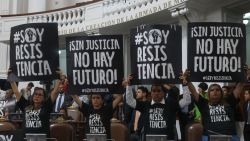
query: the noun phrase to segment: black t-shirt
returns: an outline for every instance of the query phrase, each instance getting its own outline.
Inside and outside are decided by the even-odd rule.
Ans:
[[[221,134],[228,135],[232,135],[236,134],[235,120],[235,116],[234,111],[235,107],[239,101],[235,98],[233,94],[231,94],[231,95],[225,98],[225,102],[224,104],[210,105],[208,104],[208,100],[205,99],[201,96],[199,96],[199,101],[197,102],[196,103],[201,113],[202,117],[202,121],[204,128],[204,135]]]
[[[110,131],[111,125],[111,121],[110,121],[113,115],[113,109],[112,102],[108,104],[103,106],[102,108],[98,109],[94,109],[93,106],[83,103],[83,105],[81,109],[80,110],[85,116],[86,114],[86,133],[89,134],[107,134],[107,139],[110,139],[111,137],[111,129]]]
[[[174,139],[174,133],[176,118],[176,113],[178,105],[178,103],[173,99],[169,97],[165,100],[165,104],[157,103],[151,104],[151,102],[145,101],[147,102],[137,101],[136,108],[137,111],[138,109],[141,113],[141,117],[143,118],[143,125],[145,130],[145,134],[168,135],[168,139]]]
[[[46,136],[49,136],[50,128],[50,124],[49,120],[50,118],[50,114],[53,110],[53,104],[50,97],[44,102],[42,106],[39,110],[35,110],[35,109],[29,106],[27,108],[27,104],[28,102],[22,95],[20,99],[17,103],[17,106],[23,111],[25,115],[24,118],[23,126],[25,129],[25,133],[43,133],[48,135]]]

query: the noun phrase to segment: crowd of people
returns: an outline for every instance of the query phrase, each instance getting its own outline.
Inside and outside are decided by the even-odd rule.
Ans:
[[[124,90],[116,94],[105,95],[97,93],[93,93],[89,95],[81,95],[68,92],[68,86],[67,77],[60,70],[60,79],[56,80],[52,89],[48,95],[45,89],[39,87],[35,87],[33,83],[28,83],[27,87],[19,91],[16,82],[10,81],[11,88],[5,92],[4,96],[0,95],[1,100],[10,101],[14,101],[15,108],[5,108],[5,118],[10,113],[20,110],[25,115],[23,121],[22,127],[25,133],[45,133],[49,138],[50,134],[49,130],[50,124],[50,113],[67,113],[67,108],[71,107],[75,107],[84,115],[86,123],[84,134],[106,134],[107,138],[111,138],[111,119],[114,117],[118,118],[129,130],[129,137],[130,141],[145,141],[146,135],[152,134],[155,135],[165,135],[170,140],[178,140],[176,125],[176,120],[179,120],[180,126],[181,140],[185,141],[186,132],[185,128],[193,123],[199,123],[203,125],[203,132],[202,141],[208,141],[210,135],[228,135],[232,136],[232,141],[240,141],[239,136],[236,131],[236,108],[239,104],[239,97],[244,97],[244,103],[242,107],[243,110],[242,115],[245,122],[244,127],[244,135],[245,141],[250,141],[250,86],[245,82],[237,82],[234,87],[222,86],[218,84],[208,84],[204,82],[200,83],[197,89],[189,80],[190,74],[188,70],[180,75],[180,79],[183,90],[181,95],[177,84],[152,84],[151,87],[141,86],[132,86],[133,75],[129,75],[123,82]],[[33,94],[30,92],[34,86]],[[64,119],[70,119],[66,115]],[[249,73],[246,77],[249,78]]]

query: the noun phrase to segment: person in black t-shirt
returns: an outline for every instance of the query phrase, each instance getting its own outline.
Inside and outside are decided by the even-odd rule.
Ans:
[[[168,139],[173,140],[175,135],[174,131],[175,127],[176,119],[176,113],[178,109],[178,102],[177,98],[179,94],[179,89],[173,85],[152,85],[151,90],[151,96],[152,100],[150,101],[139,101],[134,98],[132,93],[132,89],[130,85],[130,81],[133,79],[132,75],[130,75],[127,81],[128,81],[128,85],[126,89],[126,94],[127,104],[132,107],[141,112],[141,116],[143,119],[143,123],[144,133],[145,135],[149,134],[160,135],[167,135]],[[144,136],[142,136],[142,140],[145,140]],[[166,97],[166,93],[168,93],[167,99]]]
[[[16,82],[10,82],[12,89],[16,96],[17,106],[24,113],[24,117],[23,126],[25,133],[38,133],[47,134],[47,137],[49,137],[49,132],[50,132],[49,128],[50,122],[49,124],[50,114],[53,109],[53,104],[57,96],[57,92],[59,83],[60,83],[58,79],[54,88],[49,97],[50,98],[46,98],[45,90],[43,88],[35,87],[34,90],[33,94],[31,98],[31,102],[25,99],[23,95],[18,91],[18,86],[17,88]],[[10,72],[11,74],[11,69]]]
[[[104,95],[100,94],[92,94],[90,98],[91,104],[87,104],[81,101],[77,95],[72,95],[72,96],[74,100],[79,106],[79,110],[83,113],[86,118],[86,129],[85,133],[88,134],[105,134],[107,135],[107,139],[111,139],[111,128],[110,130],[111,121],[110,121],[113,115],[114,108],[115,109],[118,105],[119,103],[122,99],[122,94],[115,94],[112,96],[116,99],[113,100],[113,102],[105,104],[104,101]]]
[[[131,132],[130,136],[130,140],[133,141],[139,141],[140,137],[140,135],[143,125],[142,126],[143,121],[142,123],[143,117],[141,115],[140,111],[136,110],[133,110],[132,112],[133,117],[131,119],[130,132]],[[147,101],[148,90],[147,88],[143,86],[139,86],[137,89],[136,94],[136,99],[139,101]]]
[[[238,98],[239,96],[242,92],[244,85],[244,83],[238,83],[233,91],[233,94],[232,94],[225,98],[223,98],[223,92],[221,86],[217,84],[211,84],[208,89],[208,100],[200,96],[191,82],[188,82],[187,86],[188,84],[189,89],[193,96],[195,100],[195,102],[201,112],[202,118],[202,122],[204,129],[203,137],[203,141],[207,141],[209,135],[231,135],[233,136],[232,141],[239,141],[239,137],[236,134],[235,120],[235,116],[234,111],[235,107],[239,101]],[[189,71],[184,72],[179,78],[185,81],[188,80],[189,75],[190,75]]]

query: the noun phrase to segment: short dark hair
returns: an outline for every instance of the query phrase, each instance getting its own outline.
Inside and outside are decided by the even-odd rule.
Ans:
[[[31,81],[30,83],[29,81],[28,86],[33,87],[34,87],[34,85]]]
[[[93,95],[97,95],[101,96],[102,100],[104,100],[105,96],[104,94],[96,93],[92,93],[90,94],[90,98],[91,100]]]
[[[147,88],[143,86],[140,86],[136,89],[139,89],[143,92],[147,94],[148,94],[148,89]]]
[[[157,88],[157,86],[161,87],[161,88],[164,93],[164,94],[168,93],[168,91],[163,85],[159,84],[152,84],[151,89],[152,92],[152,87],[156,86]]]
[[[204,91],[206,91],[208,89],[208,85],[204,82],[201,83],[197,86],[202,89]]]

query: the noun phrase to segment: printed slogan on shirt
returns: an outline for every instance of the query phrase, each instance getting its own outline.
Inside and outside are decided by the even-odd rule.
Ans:
[[[0,118],[6,118],[4,117],[5,115],[5,106],[7,102],[7,100],[1,100],[0,103]]]
[[[40,112],[40,110],[29,110],[31,111],[27,111],[25,115],[26,117],[25,116],[26,121],[26,125],[25,123],[26,128],[41,128],[42,126],[41,120],[39,116]]]
[[[90,114],[89,119],[89,127],[90,131],[88,131],[92,134],[102,134],[106,133],[106,130],[101,120],[101,115],[97,114]]]
[[[158,129],[161,128],[166,128],[166,126],[167,128],[166,117],[164,117],[164,109],[162,108],[153,108],[155,109],[150,109],[149,112],[149,120],[150,124],[149,127],[152,128]]]

